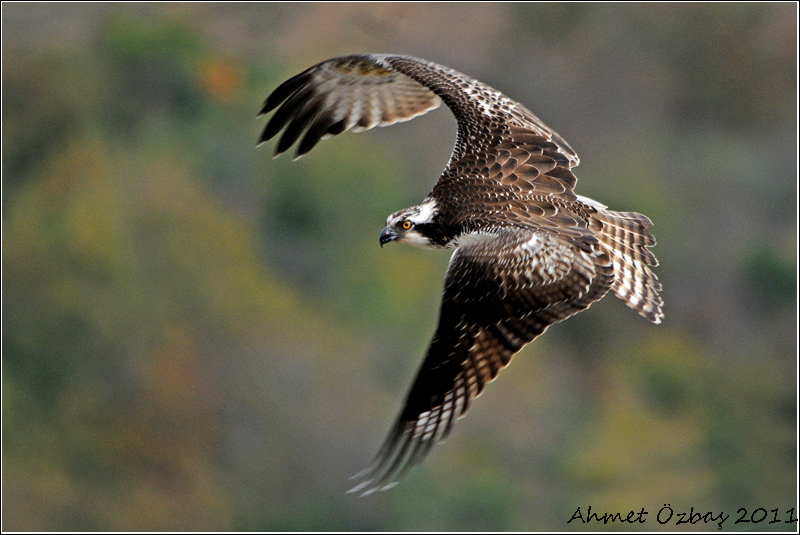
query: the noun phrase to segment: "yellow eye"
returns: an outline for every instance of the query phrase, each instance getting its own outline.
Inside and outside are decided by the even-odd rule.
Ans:
[[[406,230],[410,229],[412,227],[412,223],[408,220],[406,220],[401,223],[403,229]]]

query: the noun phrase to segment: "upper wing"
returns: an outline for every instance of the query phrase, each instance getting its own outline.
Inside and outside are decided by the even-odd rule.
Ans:
[[[269,140],[285,127],[285,131],[276,149],[276,155],[284,152],[305,133],[297,151],[298,157],[306,153],[321,139],[352,129],[356,131],[407,120],[437,107],[443,100],[456,117],[458,128],[456,143],[451,162],[457,161],[467,155],[507,142],[513,130],[523,143],[534,143],[558,155],[568,169],[580,163],[578,157],[567,143],[526,108],[490,87],[452,69],[413,57],[390,55],[352,55],[328,60],[312,67],[283,83],[267,99],[261,110],[262,115],[280,106],[260,136],[260,143]]]
[[[420,462],[434,445],[446,438],[454,421],[466,412],[471,402],[523,346],[540,334],[550,325],[586,308],[609,290],[614,278],[612,262],[604,248],[589,234],[580,239],[563,236],[549,230],[504,233],[495,239],[455,249],[448,269],[438,327],[422,365],[408,395],[403,409],[371,466],[354,477],[364,480],[351,491],[368,493],[391,488],[407,469]]]

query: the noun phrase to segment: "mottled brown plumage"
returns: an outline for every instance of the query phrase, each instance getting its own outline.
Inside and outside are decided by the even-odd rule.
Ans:
[[[576,179],[572,171],[580,159],[568,144],[525,107],[484,84],[451,69],[416,58],[390,55],[356,55],[327,60],[282,83],[267,99],[260,113],[276,110],[259,140],[265,142],[284,130],[275,152],[280,155],[299,139],[298,157],[308,152],[319,140],[351,129],[357,131],[408,120],[445,103],[457,118],[457,137],[451,160],[424,202],[389,216],[380,244],[396,240],[419,246],[454,249],[446,276],[438,327],[402,410],[372,465],[354,477],[363,480],[351,491],[367,493],[391,488],[407,469],[421,461],[433,445],[447,437],[453,424],[518,351],[550,326],[588,307],[611,290],[638,314],[657,324],[663,319],[660,283],[649,268],[658,264],[648,247],[655,245],[649,218],[634,212],[614,212],[598,202],[574,194]]]

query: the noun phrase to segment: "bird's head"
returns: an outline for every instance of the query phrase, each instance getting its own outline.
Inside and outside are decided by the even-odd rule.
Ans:
[[[387,218],[386,226],[381,233],[380,238],[381,247],[388,242],[395,241],[424,248],[437,247],[433,239],[435,234],[436,220],[438,212],[435,200],[428,198],[421,204],[396,212]]]

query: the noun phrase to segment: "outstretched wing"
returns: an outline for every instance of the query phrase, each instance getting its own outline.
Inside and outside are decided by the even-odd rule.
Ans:
[[[405,121],[439,106],[442,101],[451,109],[458,123],[457,137],[451,163],[459,160],[465,156],[509,141],[510,131],[515,129],[517,139],[529,144],[534,143],[558,153],[568,169],[580,163],[578,157],[569,145],[525,107],[492,88],[452,69],[413,57],[392,55],[354,55],[330,59],[314,66],[283,83],[265,101],[261,114],[278,109],[259,138],[261,144],[286,128],[276,148],[276,155],[283,153],[302,136],[297,152],[298,157],[305,154],[322,139],[351,129],[358,131]]]
[[[371,466],[353,478],[363,480],[350,491],[370,493],[391,488],[408,469],[421,461],[434,445],[446,438],[456,418],[463,416],[470,404],[509,362],[513,355],[552,324],[586,308],[609,290],[614,279],[612,261],[604,248],[588,233],[579,238],[549,230],[504,233],[493,239],[456,249],[447,272],[438,328],[400,414]]]

